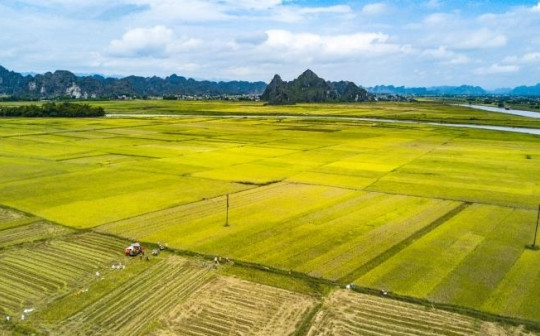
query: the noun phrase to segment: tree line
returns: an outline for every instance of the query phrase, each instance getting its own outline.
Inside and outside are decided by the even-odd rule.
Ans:
[[[93,117],[101,117],[105,115],[105,110],[101,107],[94,107],[87,104],[79,104],[66,102],[60,103],[49,102],[42,105],[27,105],[12,107],[0,106],[0,116],[7,117],[61,117],[70,118]]]

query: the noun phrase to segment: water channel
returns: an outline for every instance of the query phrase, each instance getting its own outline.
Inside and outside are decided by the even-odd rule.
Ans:
[[[534,118],[540,118],[540,113],[538,112],[529,111],[513,109],[509,109],[497,107],[480,105],[458,104],[458,106],[467,107],[475,109],[485,110],[486,111],[502,113],[522,116]]]

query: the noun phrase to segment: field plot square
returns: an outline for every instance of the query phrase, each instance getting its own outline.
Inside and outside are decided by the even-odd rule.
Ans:
[[[77,145],[73,145],[65,141],[61,142],[56,140],[54,143],[44,143],[31,140],[31,137],[19,137],[15,138],[6,138],[2,139],[2,146],[0,149],[0,155],[18,158],[26,158],[46,160],[53,160],[75,155],[82,152],[88,152],[88,150]]]
[[[16,210],[8,208],[2,207],[0,204],[0,230],[4,230],[10,228],[26,224],[40,220],[39,218],[31,216]]]
[[[141,158],[134,157],[125,155],[111,154],[101,154],[95,153],[95,155],[84,156],[62,160],[64,162],[73,164],[84,165],[95,165],[102,166],[116,164],[127,161],[141,160]]]
[[[232,251],[231,256],[243,256],[233,252],[247,241],[246,236],[261,238],[274,231],[280,229],[279,223],[288,219],[321,208],[338,201],[352,193],[350,190],[321,186],[298,185],[285,183],[277,183],[269,185],[250,189],[230,195],[230,227],[224,227],[226,206],[226,200],[223,196],[183,205],[104,225],[96,229],[106,232],[153,241],[167,241],[169,245],[184,249],[189,248],[201,251],[223,255]]]
[[[234,147],[226,150],[227,153],[246,155],[264,158],[278,157],[287,155],[295,153],[299,153],[294,150],[278,148],[266,147],[254,145],[241,145],[243,146]]]
[[[13,203],[29,205],[33,205],[41,209],[75,201],[81,201],[100,198],[109,196],[119,193],[123,193],[138,190],[146,184],[151,184],[159,180],[161,176],[149,176],[143,173],[128,171],[112,167],[100,168],[93,167],[93,169],[82,169],[76,172],[59,175],[42,177],[33,179],[29,179],[5,185],[2,190],[1,199],[9,200]]]
[[[76,329],[79,334],[90,335],[139,335],[148,334],[149,329],[155,328],[155,320],[179,306],[215,276],[215,271],[210,267],[174,256],[170,256],[164,259],[153,258],[147,269],[131,281],[126,281],[74,314],[48,327],[52,334],[69,334]]]
[[[201,171],[206,170],[206,168],[198,166],[197,167],[183,164],[181,156],[179,157],[173,157],[157,159],[146,159],[124,162],[117,164],[118,166],[127,170],[140,171],[150,174],[158,174],[178,176],[186,176]]]
[[[326,299],[321,309],[314,318],[314,322],[308,332],[307,336],[358,335],[456,335],[518,335],[522,334],[519,328],[503,326],[495,323],[485,322],[466,316],[437,309],[429,308],[419,305],[343,290],[337,290]]]
[[[482,305],[482,309],[491,312],[504,315],[535,320],[539,319],[540,304],[539,300],[535,299],[540,291],[540,257],[536,251],[525,250],[496,288],[492,293],[487,301]]]
[[[375,130],[369,131],[365,134],[361,133],[359,136],[357,132],[348,131],[345,133],[349,133],[352,140],[344,141],[344,144],[335,144],[334,149],[351,150],[355,152],[361,151],[382,149],[397,148],[404,146],[415,141],[415,136],[407,137],[401,137],[396,134],[395,136],[387,133],[377,132]]]
[[[174,334],[197,335],[203,336],[210,335],[289,335],[293,334],[307,313],[314,307],[316,302],[313,297],[229,277],[218,277],[206,284],[181,305],[177,306],[159,319],[161,326],[150,335]]]
[[[314,170],[327,164],[347,158],[353,155],[349,152],[340,150],[336,150],[330,147],[331,148],[320,148],[309,150],[299,151],[285,155],[260,161],[261,164],[265,164],[272,166],[277,165],[290,168],[297,170]]]
[[[0,248],[5,248],[11,246],[28,242],[53,238],[59,236],[68,234],[74,232],[71,229],[49,223],[34,217],[30,217],[10,223],[4,223],[0,222],[0,242]],[[12,224],[10,225],[18,224],[18,226],[5,229],[2,229],[9,225],[5,224]]]
[[[45,217],[70,226],[81,228],[94,227],[106,223],[132,217],[182,204],[195,202],[205,198],[210,198],[246,189],[250,186],[188,177],[176,177],[171,176],[151,182],[147,181],[146,185],[138,185],[136,192],[124,189],[113,195],[78,201],[69,202],[42,210],[38,213]]]
[[[372,193],[354,192],[347,198],[297,217],[281,224],[283,235],[269,236],[263,240],[251,243],[250,250],[244,252],[256,260],[260,258],[261,262],[286,269],[290,268],[316,276],[348,282],[353,280],[357,274],[361,274],[370,263],[381,255],[391,250],[393,246],[413,236],[459,205],[459,203],[438,200]]]
[[[205,167],[210,168],[226,168],[233,165],[236,165],[258,160],[260,157],[243,154],[236,154],[228,152],[225,149],[220,151],[216,151],[201,153],[192,154],[183,156],[180,160],[183,164],[188,165]]]
[[[28,243],[22,246],[12,247],[0,252],[0,312],[12,316],[20,316],[24,308],[32,307],[39,311],[49,303],[77,288],[87,285],[91,282],[97,280],[94,272],[109,268],[111,262],[118,260],[119,252],[126,243],[120,239],[103,236],[93,233],[71,235],[42,242]],[[0,239],[6,239],[10,237],[21,242],[68,233],[68,229],[61,227],[54,228],[49,224],[44,228],[42,224],[32,224],[21,231],[17,228],[9,230],[0,231]],[[13,237],[14,233],[19,233],[17,237]]]
[[[535,217],[535,211],[474,204],[470,206],[457,215],[413,243],[396,255],[355,281],[359,285],[378,288],[395,292],[404,295],[426,298],[440,302],[456,304],[479,309],[486,308],[495,313],[501,314],[507,312],[536,320],[540,319],[539,308],[534,313],[528,308],[537,303],[529,304],[525,298],[539,296],[540,282],[538,267],[534,268],[540,261],[540,256],[531,255],[524,247],[530,237]]]
[[[78,132],[69,132],[73,135],[67,134],[63,131],[56,133],[56,132],[45,134],[38,134],[25,137],[26,139],[31,140],[37,143],[42,144],[48,144],[53,145],[61,143],[65,144],[76,145],[76,142],[85,138],[75,136],[72,134],[78,134]],[[85,134],[82,131],[81,134]]]
[[[324,185],[338,187],[358,189],[362,189],[374,182],[376,180],[373,178],[368,178],[357,176],[346,175],[336,174],[330,174],[314,172],[304,172],[293,176],[287,179],[288,182],[304,183],[308,184],[319,185]]]
[[[522,147],[513,142],[469,140],[455,139],[408,163],[383,177],[368,189],[375,191],[399,193],[430,197],[437,197],[467,201],[495,204],[505,206],[520,206],[535,207],[540,193],[540,184],[531,176],[540,176],[539,154],[540,148],[537,144],[524,143]]]
[[[12,182],[19,180],[25,180],[39,177],[56,176],[63,174],[72,173],[88,169],[80,164],[69,163],[70,159],[100,155],[105,153],[92,150],[82,149],[75,151],[68,151],[53,157],[49,157],[41,154],[46,154],[46,152],[28,157],[24,155],[14,155],[7,153],[1,153],[4,148],[0,148],[0,184]],[[61,146],[59,143],[53,146]],[[96,168],[91,166],[87,168]]]
[[[222,168],[194,173],[193,176],[204,178],[234,182],[238,182],[252,184],[264,184],[283,180],[289,176],[295,173],[295,169],[271,166],[255,163],[246,163]]]
[[[249,186],[218,181],[166,174],[161,175],[156,172],[150,175],[146,172],[115,165],[84,170],[73,173],[22,180],[12,183],[4,184],[0,196],[0,201],[8,205],[56,222],[75,227],[91,227],[115,220],[165,208],[175,205],[195,201],[245,189]]]

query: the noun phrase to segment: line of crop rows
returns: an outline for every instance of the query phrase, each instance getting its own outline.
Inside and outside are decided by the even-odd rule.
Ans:
[[[17,296],[13,296],[13,295],[6,292],[2,292],[2,295],[0,295],[0,312],[1,312],[6,315],[10,315],[14,312],[18,311],[24,304],[24,301],[22,300]]]
[[[41,221],[41,222],[34,223],[27,225],[21,226],[0,231],[0,248],[14,245],[25,242],[29,242],[41,239],[48,238],[65,234],[72,231],[66,228]]]
[[[472,318],[452,313],[403,302],[343,291],[339,291],[332,294],[319,314],[315,319],[316,323],[312,327],[308,335],[329,335],[339,331],[347,330],[354,334],[384,334],[391,330],[393,335],[447,335],[464,336],[477,334],[481,331],[479,323]]]
[[[158,330],[165,333],[197,336],[220,335],[261,335],[279,335],[290,334],[294,331],[295,327],[314,303],[314,300],[292,292],[239,280],[222,277],[214,280],[190,300],[160,320],[165,330]]]
[[[65,240],[69,242],[73,242],[78,245],[82,246],[86,246],[90,250],[102,253],[111,253],[113,254],[119,251],[123,250],[126,244],[125,240],[111,237],[109,236],[93,233],[86,233],[81,235],[68,237]]]
[[[155,264],[135,279],[117,288],[104,297],[55,326],[54,333],[67,334],[74,329],[81,335],[124,335],[141,333],[147,325],[158,316],[169,310],[174,306],[181,303],[198,289],[212,277],[213,273],[205,268],[191,266],[188,262],[176,257],[171,257]]]
[[[142,237],[151,233],[158,231],[171,225],[186,223],[209,216],[225,213],[226,200],[225,196],[221,196],[215,198],[178,206],[120,221],[107,224],[95,229],[101,232],[109,232],[119,234],[123,236]],[[276,184],[267,186],[246,190],[231,196],[230,208],[232,209],[245,206],[269,198],[276,196],[287,191],[286,189],[293,186],[289,184]]]
[[[39,217],[35,217],[31,216],[33,217],[22,217],[17,219],[11,220],[0,220],[0,231],[8,229],[22,226],[32,224],[43,220]]]
[[[131,237],[142,237],[151,233],[167,227],[171,225],[184,223],[220,212],[224,211],[225,197],[220,197],[215,199],[197,202],[179,206],[139,216],[118,222],[107,224],[96,229],[101,232],[109,232]]]
[[[6,208],[0,205],[0,223],[10,222],[28,218],[29,217],[25,214],[16,210],[10,208]]]
[[[11,315],[21,310],[23,306],[40,304],[43,300],[51,299],[63,293],[71,287],[85,283],[95,278],[94,271],[107,267],[121,255],[121,241],[115,238],[107,237],[101,237],[94,233],[87,233],[73,236],[73,243],[62,240],[54,240],[47,243],[38,243],[25,247],[7,251],[0,256],[0,309]],[[114,250],[94,250],[88,247],[88,244],[101,241],[109,246],[116,246]]]

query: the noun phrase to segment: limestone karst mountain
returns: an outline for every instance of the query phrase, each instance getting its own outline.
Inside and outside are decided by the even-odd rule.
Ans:
[[[263,94],[260,98],[270,104],[290,104],[306,102],[355,102],[368,100],[369,96],[366,90],[359,87],[354,83],[345,81],[335,82],[326,81],[318,76],[312,71],[308,69],[297,78],[292,81],[288,82],[283,81],[279,75],[275,75]]]

